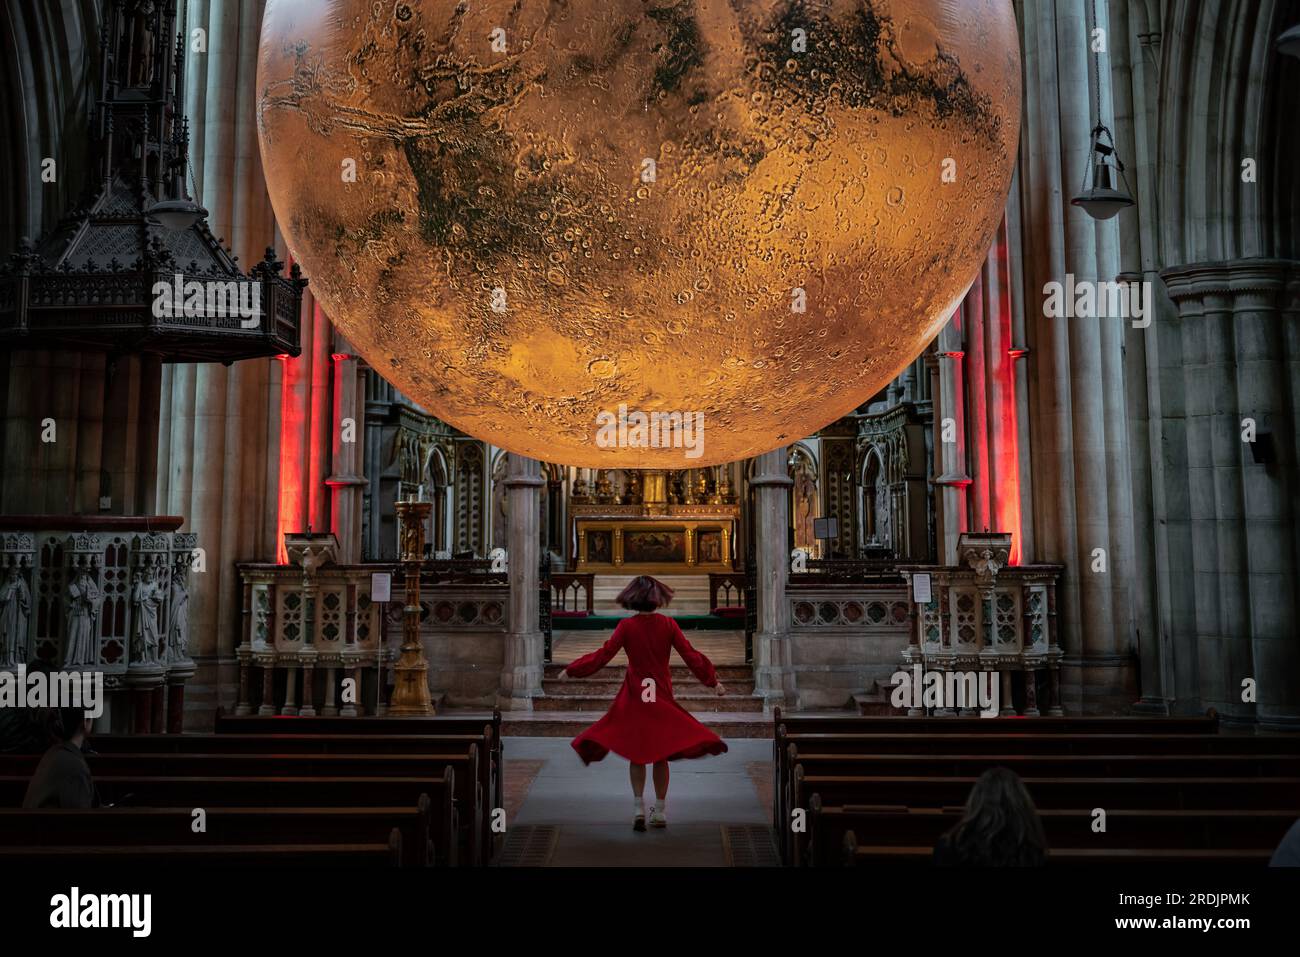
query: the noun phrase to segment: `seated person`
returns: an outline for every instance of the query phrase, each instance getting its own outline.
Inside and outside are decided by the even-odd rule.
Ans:
[[[1297,820],[1291,827],[1278,846],[1270,861],[1270,867],[1300,867],[1300,820]]]
[[[982,774],[969,795],[962,818],[954,828],[940,838],[932,859],[935,866],[1013,867],[1044,866],[1047,858],[1045,834],[1034,803],[1019,776],[1006,768],[992,768]]]
[[[55,710],[53,727],[57,740],[45,753],[35,771],[27,789],[23,803],[24,808],[88,808],[99,806],[90,770],[82,751],[94,720],[86,718],[84,708],[71,707]]]

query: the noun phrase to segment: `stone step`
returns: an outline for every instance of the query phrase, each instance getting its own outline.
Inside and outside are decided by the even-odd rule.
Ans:
[[[674,698],[682,707],[691,712],[711,713],[728,712],[762,713],[762,699],[748,695],[726,695],[721,697],[705,691],[699,694],[675,694]],[[610,706],[615,696],[611,695],[571,693],[553,694],[549,692],[544,696],[533,698],[534,711],[606,711]]]
[[[533,711],[529,712],[507,712],[503,714],[502,731],[503,737],[574,737],[592,725],[599,715],[589,712]],[[695,715],[700,722],[724,739],[739,738],[770,739],[773,733],[772,717],[759,712],[702,712]],[[506,760],[509,761],[509,742],[506,746]]]
[[[655,575],[656,579],[673,589],[674,597],[666,610],[672,614],[685,615],[701,615],[709,613],[709,581],[707,572],[687,575]],[[617,605],[614,599],[627,585],[633,576],[630,572],[614,575],[595,574],[593,582],[593,605],[595,614],[625,616],[632,613]]]
[[[562,681],[555,679],[543,679],[542,686],[546,694],[561,696],[575,694],[590,696],[605,696],[612,699],[623,685],[623,680],[587,679],[569,679]],[[728,696],[745,696],[753,693],[755,684],[752,678],[738,679],[721,678]],[[704,696],[710,694],[707,688],[695,680],[685,681],[673,680],[673,690],[675,695],[680,696],[684,694]]]
[[[715,673],[724,684],[740,682],[753,679],[753,668],[749,665],[715,665]],[[580,679],[574,678],[565,679],[572,681],[588,681],[599,680],[620,683],[625,679],[627,665],[614,663],[607,666],[589,678]],[[682,683],[695,681],[693,673],[685,665],[673,665],[670,669],[670,676],[675,685]],[[548,679],[557,678],[564,665],[555,662],[544,666],[544,677]]]

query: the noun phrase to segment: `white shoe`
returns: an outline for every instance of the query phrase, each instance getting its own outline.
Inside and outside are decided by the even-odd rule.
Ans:
[[[642,832],[646,831],[646,821],[644,812],[642,809],[638,809],[635,813],[634,818],[633,829],[637,832]]]
[[[661,828],[666,827],[666,816],[665,811],[656,807],[651,809],[650,820],[650,827]]]

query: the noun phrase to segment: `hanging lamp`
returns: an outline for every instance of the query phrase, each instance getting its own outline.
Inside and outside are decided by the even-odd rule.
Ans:
[[[1097,121],[1090,134],[1091,147],[1081,193],[1071,200],[1071,204],[1081,208],[1094,219],[1105,220],[1112,218],[1122,209],[1134,205],[1124,172],[1124,166],[1117,153],[1113,134],[1101,120],[1099,54],[1094,52],[1094,111]],[[1090,35],[1095,35],[1097,27],[1096,4],[1093,0]]]

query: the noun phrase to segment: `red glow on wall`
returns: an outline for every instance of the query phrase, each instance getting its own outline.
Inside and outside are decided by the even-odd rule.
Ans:
[[[996,314],[989,319],[997,323],[996,341],[1004,345],[992,359],[995,366],[990,370],[996,399],[992,426],[996,440],[993,474],[996,484],[992,496],[996,530],[1011,532],[1012,539],[1009,563],[1015,565],[1021,564],[1021,503],[1018,417],[1016,395],[1017,362],[1022,361],[1025,353],[1015,341],[1012,317],[1012,291],[1005,219],[998,232],[994,248],[999,285],[1003,294],[997,297]]]
[[[285,533],[302,531],[302,518],[307,508],[307,493],[306,404],[296,400],[301,394],[301,381],[304,375],[304,358],[300,357],[279,356],[282,371],[280,413],[279,507],[278,513],[276,546],[278,563],[285,564],[288,560],[284,542]]]
[[[281,356],[279,511],[277,519],[277,561],[288,562],[283,540],[286,533],[329,530],[330,521],[327,479],[329,474],[332,413],[332,364],[329,346],[331,337],[329,321],[308,290],[304,296],[301,316],[302,350],[297,357]]]

